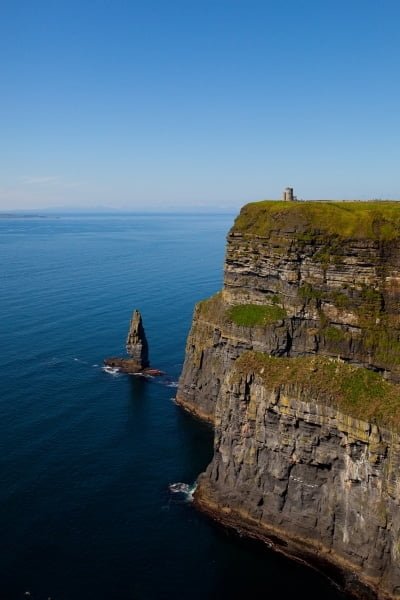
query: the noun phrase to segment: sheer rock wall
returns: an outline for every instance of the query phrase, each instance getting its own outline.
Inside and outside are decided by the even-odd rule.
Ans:
[[[195,498],[197,505],[220,521],[266,541],[280,551],[318,566],[338,582],[349,594],[363,598],[400,598],[400,476],[400,436],[394,429],[352,417],[307,392],[301,385],[273,386],[255,372],[243,373],[236,368],[236,361],[246,351],[256,351],[279,357],[322,356],[372,370],[395,384],[400,381],[400,234],[393,232],[384,216],[370,211],[367,234],[354,235],[354,218],[350,235],[336,227],[318,227],[307,215],[308,206],[296,207],[292,202],[286,213],[274,212],[266,231],[254,221],[250,228],[240,226],[240,217],[228,235],[223,290],[211,299],[197,303],[187,343],[185,360],[177,395],[177,402],[200,417],[215,423],[215,454],[207,472],[201,476]],[[280,306],[285,316],[279,319],[249,326],[237,325],[228,310],[235,305]],[[328,209],[343,216],[344,205]]]
[[[381,371],[388,379],[400,381],[400,239],[387,243],[377,240],[330,240],[322,235],[311,236],[308,241],[306,234],[294,231],[272,232],[268,239],[239,233],[233,229],[228,238],[223,291],[213,299],[199,303],[195,309],[192,326],[187,342],[185,360],[176,400],[187,408],[202,417],[212,421],[216,403],[224,376],[238,356],[245,350],[257,350],[280,356],[296,356],[319,354],[335,357]],[[287,318],[266,326],[254,327],[239,326],[225,318],[226,310],[230,305],[251,303],[272,305],[277,302],[286,310]]]

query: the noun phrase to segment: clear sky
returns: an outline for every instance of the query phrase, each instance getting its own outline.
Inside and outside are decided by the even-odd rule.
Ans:
[[[60,206],[86,207],[105,206],[136,210],[203,209],[236,209],[247,201],[280,196],[282,188],[290,184],[301,198],[400,198],[400,0],[48,0],[2,0],[0,18],[0,209]]]

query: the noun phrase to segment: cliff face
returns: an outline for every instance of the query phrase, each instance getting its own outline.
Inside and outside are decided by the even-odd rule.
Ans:
[[[280,203],[266,203],[277,209],[264,229],[256,222],[263,220],[263,207],[256,207],[254,219],[249,225],[245,206],[228,237],[223,290],[220,295],[197,306],[187,343],[185,362],[179,386],[178,401],[201,416],[212,420],[222,380],[232,364],[244,350],[255,350],[281,356],[296,356],[319,354],[335,357],[380,371],[393,381],[400,381],[400,238],[396,231],[387,230],[387,220],[377,211],[368,211],[368,224],[371,230],[349,231],[354,237],[345,237],[349,226],[346,220],[346,202],[336,208],[341,219],[333,229],[329,220],[330,215],[324,217],[328,222],[314,225],[308,212],[315,212],[314,202],[280,207]],[[282,309],[281,318],[266,320],[253,326],[244,326],[228,316],[230,305],[255,305]],[[318,203],[318,211],[323,211],[326,204]]]
[[[365,598],[400,598],[400,502],[399,462],[400,374],[400,206],[394,203],[302,203],[286,205],[266,202],[245,206],[228,237],[223,292],[197,305],[186,347],[186,357],[176,400],[194,413],[215,423],[215,451],[212,463],[200,480],[195,502],[217,519],[268,541],[284,552],[315,564],[327,571],[350,593]]]
[[[400,481],[400,438],[388,429],[349,415],[349,410],[335,405],[334,399],[322,379],[331,375],[311,358],[302,379],[298,374],[294,381],[285,383],[288,360],[279,366],[281,380],[277,382],[268,378],[268,367],[253,361],[235,365],[225,379],[217,405],[215,420],[216,431],[214,459],[200,480],[197,501],[199,505],[219,520],[272,543],[279,550],[323,568],[349,593],[372,598],[378,593],[392,597],[400,593],[400,548],[399,544],[400,516],[399,503]],[[347,377],[346,365],[339,364],[338,377]],[[308,379],[312,377],[321,384],[312,387]],[[378,381],[372,380],[364,384],[377,385]],[[336,569],[326,567],[328,562]]]

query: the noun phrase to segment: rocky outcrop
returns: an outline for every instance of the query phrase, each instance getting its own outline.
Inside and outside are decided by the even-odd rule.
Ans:
[[[140,312],[138,310],[134,310],[131,320],[126,343],[126,348],[130,358],[111,357],[104,360],[104,364],[109,367],[117,369],[122,372],[133,374],[141,372],[144,370],[149,370],[148,345],[146,335],[144,329]],[[155,374],[162,373],[156,370],[153,370]]]
[[[195,503],[220,521],[267,541],[280,551],[318,566],[336,580],[349,594],[363,598],[400,598],[400,483],[398,472],[400,457],[399,417],[400,413],[400,206],[395,203],[265,203],[245,206],[228,236],[223,291],[212,298],[196,305],[176,401],[199,416],[215,423],[215,453],[211,464],[200,478]]]
[[[117,370],[122,373],[131,374],[140,374],[143,370],[139,368],[138,363],[135,359],[122,357],[110,357],[105,359],[104,360],[104,365],[109,368]]]
[[[137,363],[140,370],[149,366],[148,349],[148,345],[144,329],[140,312],[135,310],[132,316],[127,338],[126,345],[127,352]]]

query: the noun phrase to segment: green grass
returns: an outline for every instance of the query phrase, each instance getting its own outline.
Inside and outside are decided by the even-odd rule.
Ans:
[[[331,292],[330,293],[330,300],[334,303],[336,307],[340,309],[344,309],[348,308],[351,304],[350,298],[344,293],[340,291],[335,290]]]
[[[345,341],[346,340],[346,336],[344,332],[339,328],[334,326],[327,326],[322,332],[327,341],[329,341],[335,343],[341,343]]]
[[[384,318],[380,323],[363,331],[362,338],[364,346],[371,354],[374,358],[374,360],[391,367],[399,366],[400,362],[400,343],[398,330],[391,326]]]
[[[319,300],[323,298],[324,296],[324,292],[315,288],[310,284],[309,283],[305,283],[298,288],[298,293],[300,298],[304,300]]]
[[[229,308],[226,313],[228,319],[237,325],[249,327],[260,326],[266,326],[274,322],[284,319],[286,316],[286,311],[278,305],[264,305],[246,304],[244,305],[239,305]]]
[[[390,201],[350,202],[320,201],[316,202],[310,201],[289,202],[279,201],[262,201],[248,204],[243,207],[233,226],[232,232],[241,232],[248,235],[269,236],[272,231],[288,230],[294,233],[298,240],[308,244],[316,237],[326,235],[337,238],[370,239],[389,241],[400,237],[400,202]]]
[[[400,386],[386,381],[378,374],[370,370],[319,356],[292,358],[279,358],[256,352],[244,352],[235,363],[235,373],[241,375],[258,374],[271,390],[281,386],[291,386],[296,385],[301,391],[302,399],[318,402],[332,406],[353,417],[395,428],[400,430]]]

